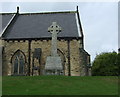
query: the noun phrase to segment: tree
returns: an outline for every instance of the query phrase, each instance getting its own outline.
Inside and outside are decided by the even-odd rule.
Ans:
[[[119,72],[119,66],[118,68],[119,64],[120,55],[115,52],[105,52],[107,53],[102,53],[96,56],[95,60],[93,61],[92,68],[92,75],[105,76],[118,76],[119,75],[118,70]]]

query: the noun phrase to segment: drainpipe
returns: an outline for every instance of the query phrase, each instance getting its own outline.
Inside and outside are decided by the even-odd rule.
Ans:
[[[30,76],[30,71],[31,59],[31,40],[28,40],[28,76]]]
[[[67,41],[68,47],[68,76],[71,76],[71,71],[70,58],[70,40]]]

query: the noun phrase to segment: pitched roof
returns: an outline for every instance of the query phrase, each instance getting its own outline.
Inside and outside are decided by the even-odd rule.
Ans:
[[[57,22],[57,23],[62,29],[62,33],[61,31],[58,35],[58,37],[62,38],[67,37],[74,37],[78,38],[81,37],[80,31],[78,25],[78,20],[76,18],[76,13],[75,11],[73,12],[60,12],[44,13],[32,13],[22,14],[18,14],[17,18],[14,21],[14,23],[10,24],[10,28],[5,31],[2,36],[3,39],[24,39],[41,38],[50,38],[51,36],[51,34],[47,31],[49,26],[53,23],[51,22]],[[13,16],[13,14],[2,14],[2,22],[3,20],[2,25],[3,25],[2,30],[4,29],[8,22]]]
[[[2,19],[2,29],[1,30],[3,31],[7,25],[14,15],[13,13],[8,13],[4,14],[0,14],[0,16]]]

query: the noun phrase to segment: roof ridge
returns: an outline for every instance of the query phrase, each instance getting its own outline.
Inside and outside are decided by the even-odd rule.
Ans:
[[[35,12],[31,13],[27,12],[29,13],[18,13],[21,15],[28,15],[41,14],[52,14],[65,13],[76,13],[76,11],[58,11],[54,12],[41,12],[33,13]],[[15,14],[17,13],[0,13],[0,15],[6,15]]]
[[[56,11],[58,12],[44,12],[32,13],[18,13],[21,15],[28,15],[41,14],[52,14],[65,13],[76,13],[76,11],[58,11],[60,12]]]

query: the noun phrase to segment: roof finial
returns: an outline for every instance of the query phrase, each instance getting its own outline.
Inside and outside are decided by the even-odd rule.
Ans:
[[[76,8],[78,13],[78,6]]]
[[[17,6],[17,13],[19,13],[19,6]]]

